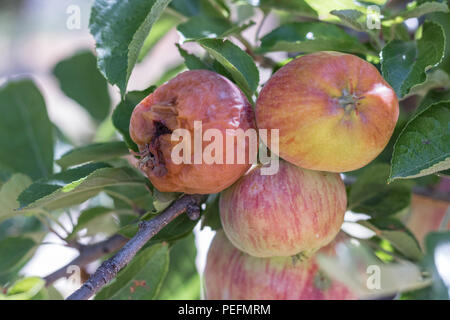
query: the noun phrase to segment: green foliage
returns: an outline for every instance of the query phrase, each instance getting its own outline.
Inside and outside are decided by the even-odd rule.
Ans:
[[[95,299],[100,300],[108,299],[117,300],[121,299],[126,300],[148,300],[156,298],[162,283],[168,271],[169,261],[169,249],[167,244],[156,244],[145,249],[138,254],[119,274],[113,282],[106,286],[96,295]]]
[[[159,299],[184,300],[196,300],[200,298],[200,278],[196,268],[195,261],[197,252],[195,244],[195,236],[191,233],[190,235],[175,243],[170,249],[170,262],[168,272],[157,298]]]
[[[351,36],[337,26],[320,22],[296,22],[283,25],[269,33],[261,39],[261,52],[279,51],[296,52],[302,52],[309,53],[319,51],[340,51],[354,53],[368,53],[371,51],[360,43],[357,38]]]
[[[422,37],[416,41],[405,41],[395,40],[386,45],[381,52],[381,61],[383,76],[395,91],[399,98],[402,98],[409,93],[410,89],[414,86],[423,83],[426,79],[426,71],[440,63],[444,57],[445,39],[442,27],[436,23],[430,22],[426,22],[423,26]]]
[[[446,170],[450,168],[450,101],[446,101],[430,105],[412,118],[405,127],[398,138],[395,144],[392,159],[392,166],[389,180],[412,178],[419,177]]]
[[[98,143],[84,146],[70,150],[63,155],[62,154],[61,158],[55,161],[64,170],[70,167],[77,165],[83,164],[89,162],[97,162],[104,161],[127,155],[130,153],[125,143],[121,141],[114,141],[112,142]]]
[[[105,79],[97,68],[96,61],[96,57],[89,51],[83,51],[75,54],[71,57],[61,61],[54,68],[53,73],[58,80],[62,91],[69,97],[79,103],[97,121],[103,121],[108,115],[110,110],[111,104],[107,83]]]
[[[128,81],[134,66],[137,61],[140,51],[153,25],[160,16],[171,0],[137,0],[129,2],[119,1],[96,0],[92,8],[90,20],[90,30],[96,42],[96,49],[99,69],[110,83],[118,86],[122,94],[125,94]]]
[[[4,86],[0,88],[0,113],[7,116],[0,117],[0,168],[4,167],[10,171],[23,173],[34,179],[45,177],[52,173],[53,169],[53,145],[54,141],[52,125],[47,114],[45,102],[39,90],[32,81],[27,79],[18,81],[10,81]]]

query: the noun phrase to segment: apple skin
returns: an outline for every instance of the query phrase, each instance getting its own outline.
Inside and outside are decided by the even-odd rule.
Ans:
[[[261,166],[255,167],[229,188],[222,192],[219,201],[220,215],[223,228],[227,236],[234,246],[250,255],[258,257],[291,256],[301,253],[307,256],[319,248],[328,244],[338,233],[343,222],[347,202],[345,186],[338,173],[313,171],[297,167],[285,161],[280,161],[278,172],[274,175],[261,175]]]
[[[251,165],[248,161],[249,144],[245,144],[246,163],[226,163],[227,147],[223,147],[223,164],[217,163],[207,164],[202,158],[202,163],[194,164],[194,121],[201,121],[203,133],[209,129],[219,130],[223,137],[223,146],[226,146],[226,129],[246,129],[255,128],[254,115],[251,105],[246,97],[236,85],[224,77],[214,72],[206,70],[190,70],[182,73],[159,87],[136,106],[132,114],[130,122],[130,135],[133,141],[138,145],[142,160],[149,154],[153,160],[144,162],[140,167],[155,187],[162,192],[183,192],[189,194],[203,194],[218,193],[232,184],[248,170]],[[172,149],[182,141],[171,141],[171,133],[177,129],[187,129],[191,136],[191,164],[184,163],[178,164],[172,161]],[[212,142],[203,140],[201,153]],[[232,147],[236,158],[238,147],[236,140]]]
[[[295,59],[278,70],[270,79],[262,89],[256,103],[256,121],[259,129],[279,129],[279,156],[284,159],[298,166],[313,170],[336,172],[344,172],[358,169],[368,164],[385,148],[392,134],[398,118],[399,112],[398,100],[394,91],[384,79],[373,65],[353,55],[328,51],[309,54]],[[271,142],[264,141],[268,147]]]
[[[261,258],[253,257],[238,250],[230,243],[222,231],[218,231],[215,236],[208,252],[204,276],[206,299],[223,300],[343,300],[357,299],[357,295],[344,285],[323,275],[319,269],[314,257],[304,261],[296,260],[290,257]],[[325,254],[334,254],[334,243],[318,251]]]

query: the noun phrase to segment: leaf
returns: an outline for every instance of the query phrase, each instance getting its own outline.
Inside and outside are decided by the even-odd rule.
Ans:
[[[440,63],[444,55],[445,41],[445,37],[441,26],[433,22],[425,22],[423,26],[423,30],[421,39],[414,41],[404,41],[396,40],[392,41],[385,46],[381,53],[381,67],[383,76],[386,80],[393,88],[400,99],[407,95],[412,87],[426,81],[426,71]]]
[[[380,163],[372,165],[366,168],[350,188],[348,199],[348,209],[354,212],[363,213],[367,214],[373,217],[377,217],[393,215],[409,207],[411,199],[411,184],[404,181],[398,181],[387,185],[387,181],[389,174],[389,165]]]
[[[176,300],[196,300],[200,299],[200,277],[197,271],[195,262],[197,253],[194,234],[192,233],[187,237],[178,241],[171,246],[170,251],[170,261],[168,273],[163,283],[157,298],[159,299]]]
[[[19,208],[19,203],[17,199],[21,192],[27,188],[32,182],[30,178],[25,175],[21,174],[15,174],[1,187],[0,192],[0,221],[13,217],[16,214],[15,210]]]
[[[216,39],[201,39],[196,41],[228,71],[239,86],[250,100],[256,90],[259,83],[259,72],[252,58],[238,47],[228,40]]]
[[[187,17],[206,15],[212,17],[224,17],[226,13],[223,7],[218,5],[212,4],[210,0],[172,0],[169,7],[179,13]]]
[[[17,237],[10,237],[0,240],[0,274],[5,273],[12,269],[19,264],[28,257],[29,252],[36,246],[36,243],[31,239],[27,237],[19,236]]]
[[[211,228],[213,230],[217,230],[222,229],[222,226],[220,218],[219,209],[219,194],[213,194],[209,195],[207,200],[205,204],[205,209],[203,212],[201,223],[201,229],[202,229],[207,226]]]
[[[406,20],[407,19],[412,18],[419,17],[426,14],[434,12],[449,12],[449,10],[447,4],[438,2],[439,1],[428,1],[430,2],[425,2],[413,8],[409,8],[395,16],[400,17]]]
[[[261,40],[261,46],[258,51],[263,53],[275,51],[302,52],[308,53],[327,50],[367,54],[365,53],[371,52],[354,37],[349,35],[343,30],[337,26],[321,22],[296,22],[285,24],[277,28],[265,36]]]
[[[107,83],[105,79],[98,69],[96,63],[96,58],[89,50],[77,53],[71,57],[61,61],[53,68],[53,73],[58,80],[62,91],[69,97],[80,104],[97,122],[103,121],[108,115],[110,110],[111,104]]]
[[[305,17],[318,18],[318,13],[304,0],[285,0],[281,1],[275,0],[261,0],[256,2],[251,0],[246,0],[251,4],[256,6],[257,5],[263,8],[268,9],[274,9],[287,11]]]
[[[45,288],[45,283],[44,279],[37,277],[28,277],[19,280],[14,283],[8,290],[6,296],[0,295],[0,300],[4,299],[7,300],[29,300],[36,296],[41,290]]]
[[[409,179],[423,176],[450,169],[450,101],[434,104],[423,110],[411,118],[400,134],[395,144],[391,163],[392,163],[389,181],[397,179]]]
[[[96,50],[98,58],[98,67],[111,84],[117,85],[124,97],[129,78],[137,60],[142,47],[153,25],[158,19],[166,7],[170,2],[170,0],[137,0],[131,1],[109,0],[96,0],[92,7],[89,28],[96,42]]]
[[[114,199],[114,207],[117,209],[130,209],[140,211],[138,212],[143,213],[154,210],[153,203],[153,199],[151,191],[147,189],[146,185],[141,186],[119,186],[109,187],[105,189],[105,192]]]
[[[182,34],[186,41],[188,41],[206,38],[219,38],[224,37],[228,35],[236,33],[240,33],[254,24],[252,21],[248,23],[239,26],[232,23],[228,19],[208,16],[196,16],[189,19],[189,20],[178,25],[177,30]]]
[[[71,232],[67,237],[68,240],[74,239],[77,235],[77,233],[84,229],[87,229],[87,233],[82,236],[94,236],[99,233],[107,234],[110,235],[114,233],[118,230],[118,225],[115,221],[111,215],[115,210],[111,208],[101,207],[92,207],[81,212],[76,225]]]
[[[208,70],[212,70],[212,67],[207,64],[199,58],[196,56],[192,54],[190,54],[185,50],[178,44],[176,44],[177,47],[181,56],[184,58],[186,67],[190,70],[203,69]]]
[[[168,270],[169,260],[169,252],[167,244],[157,244],[146,248],[142,251],[121,271],[113,282],[103,288],[95,297],[96,300],[103,300],[107,299],[116,300],[145,300],[154,299],[157,295]]]
[[[78,204],[96,195],[106,187],[122,185],[145,185],[145,179],[139,174],[130,168],[126,167],[120,168],[109,168],[101,164],[88,164],[81,167],[63,172],[55,178],[48,181],[34,183],[19,196],[19,201],[23,210],[28,210],[34,208],[40,208],[44,207],[52,210]]]
[[[179,17],[171,14],[163,13],[159,20],[154,24],[149,34],[144,42],[138,58],[138,62],[140,62],[150,53],[153,48],[158,42],[161,39],[180,21]]]
[[[35,84],[30,80],[25,79],[18,81],[10,81],[4,86],[0,88],[0,120],[0,166],[5,166],[12,172],[18,172],[23,173],[29,176],[34,180],[51,174],[53,169],[53,146],[54,142],[53,133],[53,127],[48,117],[45,102],[41,94]]]
[[[97,143],[93,144],[84,146],[77,148],[71,150],[62,155],[60,159],[56,160],[56,163],[64,170],[69,167],[82,164],[88,162],[96,162],[108,160],[124,156],[129,154],[129,151],[125,143],[121,141],[111,141],[113,142]]]
[[[423,288],[431,283],[422,277],[422,271],[419,266],[407,261],[386,264],[377,259],[367,247],[361,243],[347,242],[337,244],[336,256],[329,256],[319,253],[317,256],[317,260],[321,269],[331,278],[336,280],[348,286],[352,291],[357,293],[363,299],[370,299],[394,294],[405,291]],[[372,286],[374,277],[379,278],[379,288]]]
[[[390,242],[394,248],[395,248],[406,257],[411,260],[418,261],[422,259],[423,255],[418,242],[412,233],[399,221],[393,218],[379,218],[377,219],[372,219],[364,221],[360,221],[359,223],[375,232],[377,236]]]
[[[129,148],[136,152],[139,151],[137,146],[132,140],[129,133],[130,118],[134,109],[142,100],[156,89],[156,87],[152,86],[147,89],[143,91],[136,91],[128,92],[122,102],[119,103],[114,110],[112,117],[113,123],[116,129],[120,132]]]

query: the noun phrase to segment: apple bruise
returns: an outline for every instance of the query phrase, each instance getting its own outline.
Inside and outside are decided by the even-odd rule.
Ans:
[[[162,177],[167,174],[167,170],[163,154],[161,150],[160,137],[167,134],[171,134],[180,124],[177,116],[179,115],[175,106],[176,100],[175,98],[174,100],[166,104],[156,104],[151,106],[150,110],[143,113],[142,116],[152,124],[152,132],[150,141],[144,147],[139,154],[140,158],[139,165],[140,169],[150,169],[155,176]]]

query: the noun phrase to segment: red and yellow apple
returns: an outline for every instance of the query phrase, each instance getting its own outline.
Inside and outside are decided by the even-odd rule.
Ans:
[[[262,89],[256,103],[256,121],[259,129],[279,129],[279,156],[290,162],[306,169],[335,172],[344,172],[358,169],[366,165],[376,157],[386,146],[392,134],[399,115],[398,101],[395,93],[373,65],[353,55],[335,52],[318,52],[297,58],[281,68],[274,74]],[[264,142],[269,146],[268,141]]]
[[[255,167],[229,188],[221,193],[219,204],[222,226],[227,236],[234,246],[251,255],[258,257],[289,256],[301,253],[307,256],[319,248],[328,244],[338,233],[343,222],[346,206],[346,191],[342,180],[337,173],[313,171],[297,167],[285,161],[280,161],[278,173],[271,175],[261,175],[262,166]]]
[[[319,270],[315,257],[302,261],[287,257],[263,258],[253,257],[238,250],[230,243],[222,231],[218,231],[214,238],[207,255],[207,261],[204,276],[206,299],[235,300],[247,299],[252,300],[339,300],[356,299],[357,297],[348,287],[327,277],[324,273]],[[321,249],[320,253],[332,255],[334,251],[334,241],[333,244]]]
[[[141,159],[141,167],[155,187],[161,192],[182,192],[190,194],[206,194],[219,192],[231,185],[250,168],[249,162],[227,161],[227,152],[232,150],[235,157],[239,149],[237,139],[230,145],[226,145],[227,129],[233,130],[255,128],[253,111],[249,101],[236,85],[221,75],[207,70],[194,70],[181,73],[173,79],[161,86],[136,106],[132,114],[130,124],[130,135],[132,139],[139,147]],[[222,135],[223,141],[216,141],[224,146],[222,155],[216,155],[222,162],[207,163],[202,156],[205,149],[212,142],[204,140],[204,136],[200,136],[200,157],[199,161],[195,159],[195,136],[209,129],[213,129]],[[172,150],[181,143],[185,143],[191,147],[180,151],[182,157],[189,160],[181,163],[172,160]],[[172,133],[178,129],[186,129],[189,134],[188,141],[172,140]],[[201,123],[202,132],[195,131],[195,122]],[[244,148],[248,160],[248,143]]]

